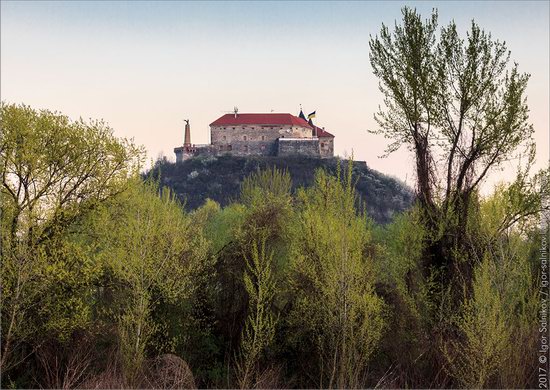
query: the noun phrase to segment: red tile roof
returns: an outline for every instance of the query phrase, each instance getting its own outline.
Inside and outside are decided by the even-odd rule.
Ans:
[[[210,124],[210,126],[227,126],[250,125],[287,125],[311,128],[307,121],[293,115],[286,113],[268,113],[246,114],[242,114],[238,113],[236,118],[234,114],[226,114]]]
[[[314,126],[317,136],[318,137],[329,137],[334,138],[334,135],[317,126]]]

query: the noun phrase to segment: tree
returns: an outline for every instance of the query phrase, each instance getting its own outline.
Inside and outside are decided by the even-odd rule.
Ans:
[[[389,112],[380,111],[375,118],[380,127],[379,133],[393,140],[387,150],[389,154],[405,144],[415,153],[419,200],[425,209],[431,213],[434,208],[434,164],[430,142],[433,136],[434,104],[436,87],[435,72],[435,50],[437,19],[437,13],[433,14],[431,19],[422,24],[420,16],[408,8],[403,8],[404,26],[396,25],[394,35],[390,33],[387,27],[383,24],[379,37],[371,38],[370,45],[370,59],[374,73],[380,80],[380,89],[385,97],[384,101]]]
[[[252,245],[252,254],[251,259],[245,258],[247,267],[243,277],[245,286],[249,301],[248,314],[241,342],[241,355],[237,363],[240,388],[251,388],[260,374],[258,366],[264,352],[273,342],[277,320],[272,310],[273,301],[276,293],[276,285],[273,275],[273,252],[266,254],[266,239],[265,235],[261,238],[260,245],[254,241]]]
[[[390,153],[405,145],[415,154],[418,199],[432,240],[427,255],[426,270],[435,265],[447,267],[451,275],[460,275],[467,280],[471,279],[472,261],[460,262],[451,253],[456,250],[465,252],[464,243],[469,217],[475,209],[475,199],[480,186],[491,171],[497,168],[504,162],[519,159],[524,165],[518,169],[517,187],[532,190],[535,199],[519,204],[515,218],[502,222],[507,226],[541,210],[540,194],[548,190],[548,184],[541,185],[540,175],[530,180],[528,174],[535,157],[532,125],[528,123],[528,109],[525,93],[529,75],[519,72],[517,63],[509,66],[510,55],[504,43],[495,40],[473,21],[465,40],[460,38],[454,22],[443,28],[437,38],[437,11],[433,12],[430,19],[424,22],[415,10],[403,8],[403,25],[396,24],[393,34],[383,24],[380,35],[370,39],[370,59],[374,73],[380,80],[380,89],[384,96],[386,110],[381,110],[374,116],[380,128],[374,132],[393,140],[386,151]]]
[[[500,220],[500,214],[507,209],[506,204],[501,201],[502,195],[498,189],[493,195],[483,200],[481,206],[482,229],[476,236],[476,240],[483,241],[485,249],[475,267],[471,296],[465,298],[460,311],[453,313],[453,322],[456,326],[457,336],[443,341],[442,349],[447,362],[445,368],[462,386],[480,388],[530,388],[535,386],[536,374],[536,361],[525,359],[525,355],[536,346],[538,329],[536,320],[540,304],[539,277],[537,267],[532,266],[540,261],[540,231],[531,227],[503,232],[496,239],[493,232],[499,228],[491,222]]]
[[[343,178],[338,170],[336,178],[321,171],[316,172],[315,186],[298,194],[300,212],[291,244],[291,292],[293,296],[293,310],[289,318],[297,338],[314,346],[319,378],[318,385],[322,388],[361,388],[366,386],[366,374],[369,360],[381,337],[385,323],[384,316],[384,302],[374,293],[374,276],[372,259],[369,255],[370,232],[365,215],[357,212],[355,207],[357,199],[352,180],[352,160]]]
[[[231,324],[231,328],[226,330],[230,340],[235,339],[235,345],[241,345],[236,366],[239,386],[244,387],[251,386],[253,380],[259,381],[262,373],[258,371],[261,358],[274,336],[275,320],[274,312],[280,310],[280,292],[277,287],[284,276],[282,270],[286,261],[287,223],[292,214],[291,203],[291,178],[287,172],[274,168],[263,170],[259,169],[244,179],[241,185],[241,205],[227,207],[218,220],[223,223],[223,219],[233,216],[233,239],[218,256],[218,277],[224,289],[221,314],[225,322]],[[231,355],[236,352],[228,351]]]
[[[500,292],[494,288],[493,276],[496,272],[496,266],[487,256],[476,269],[473,287],[472,299],[467,299],[463,306],[463,313],[457,321],[457,327],[461,334],[460,342],[453,340],[447,343],[453,347],[445,348],[444,354],[448,361],[449,370],[451,375],[458,379],[463,386],[469,388],[483,388],[502,364],[502,358],[505,350],[510,341],[510,333],[507,312],[503,310]]]
[[[167,189],[160,191],[156,183],[150,181],[143,183],[138,178],[127,191],[111,201],[91,217],[87,230],[94,232],[98,262],[104,265],[107,270],[104,295],[110,295],[112,302],[106,306],[111,314],[110,320],[117,326],[117,339],[125,376],[130,385],[138,386],[147,348],[151,348],[153,336],[161,330],[159,322],[153,319],[153,313],[160,302],[173,304],[187,301],[199,284],[195,279],[208,264],[207,259],[208,243],[202,232],[203,226],[194,222],[185,212],[173,194]]]
[[[128,141],[115,138],[111,129],[103,121],[72,121],[66,116],[45,110],[37,111],[25,105],[0,103],[0,162],[2,182],[1,194],[2,258],[2,342],[0,369],[5,372],[16,363],[13,352],[34,332],[26,321],[29,309],[38,307],[43,294],[49,287],[45,276],[51,275],[57,264],[62,264],[67,254],[54,244],[60,243],[75,225],[99,205],[124,191],[128,178],[137,174],[142,155],[141,150]],[[64,276],[79,268],[83,263],[77,261],[71,265],[64,264]],[[77,256],[68,256],[74,259],[81,258]]]
[[[247,244],[251,241],[260,241],[262,234],[267,234],[267,239],[269,243],[274,243],[279,239],[284,236],[285,224],[290,214],[291,194],[290,196],[292,181],[290,175],[287,171],[281,170],[274,167],[270,169],[259,170],[244,179],[241,185],[241,202],[249,209],[241,234],[241,239]]]

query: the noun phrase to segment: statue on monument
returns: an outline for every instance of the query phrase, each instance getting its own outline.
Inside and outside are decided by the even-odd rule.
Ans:
[[[185,127],[184,142],[184,146],[190,146],[191,144],[190,130],[189,119],[184,119],[185,123]]]

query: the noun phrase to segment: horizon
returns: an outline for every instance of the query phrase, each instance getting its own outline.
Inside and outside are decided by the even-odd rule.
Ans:
[[[209,124],[237,106],[240,113],[288,113],[297,116],[301,105],[305,114],[316,110],[315,124],[335,135],[335,155],[365,161],[372,168],[413,186],[412,156],[403,148],[386,159],[379,159],[388,144],[384,137],[366,132],[376,128],[373,116],[383,101],[368,58],[368,38],[379,33],[382,23],[390,26],[401,18],[400,7],[407,5],[417,8],[425,19],[433,8],[439,9],[439,27],[454,19],[461,33],[465,32],[472,18],[495,39],[506,41],[512,61],[518,62],[520,71],[531,74],[527,94],[537,148],[537,169],[545,167],[549,160],[550,53],[549,2],[543,2],[402,2],[344,2],[254,3],[90,2],[1,2],[1,95],[3,101],[27,104],[34,108],[59,111],[73,119],[82,118],[104,119],[114,130],[115,136],[135,139],[136,144],[146,146],[148,161],[163,154],[174,161],[173,148],[183,143],[184,119],[190,119],[192,143],[199,144],[209,143]],[[485,184],[484,192],[490,191],[495,183],[512,175],[515,162],[507,162],[502,172],[494,172]]]

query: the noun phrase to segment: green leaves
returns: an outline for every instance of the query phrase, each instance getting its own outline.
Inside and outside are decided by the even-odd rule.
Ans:
[[[374,116],[380,127],[379,132],[396,141],[389,151],[394,150],[404,143],[418,142],[418,134],[414,133],[420,131],[427,137],[435,111],[434,103],[436,83],[436,74],[435,47],[437,20],[437,12],[433,11],[432,18],[423,23],[420,15],[414,10],[406,7],[402,9],[403,17],[403,25],[395,24],[395,31],[391,34],[386,26],[382,25],[380,35],[370,39],[370,61],[374,73],[380,80],[380,89],[385,97],[385,102],[389,110],[385,112],[381,110]],[[426,124],[420,130],[421,124]]]
[[[129,178],[137,174],[142,152],[130,142],[115,138],[110,128],[102,121],[72,121],[65,116],[45,110],[37,112],[26,105],[0,103],[0,175],[2,179],[1,190],[2,278],[3,292],[2,319],[3,344],[0,368],[7,371],[24,343],[39,344],[44,337],[66,339],[71,332],[86,325],[90,318],[91,286],[98,278],[99,268],[89,262],[89,248],[76,241],[82,222],[95,208],[123,191]]]
[[[507,317],[510,313],[503,310],[500,292],[494,288],[494,276],[496,272],[496,265],[486,257],[476,270],[473,288],[473,296],[464,303],[462,316],[457,320],[457,326],[463,338],[463,342],[449,341],[445,350],[445,355],[449,362],[449,372],[458,379],[463,386],[470,388],[482,388],[488,385],[488,381],[502,365],[503,355],[510,341],[510,324]]]
[[[355,210],[356,197],[352,182],[350,165],[343,176],[332,177],[321,171],[317,173],[314,187],[299,193],[300,208],[291,246],[291,291],[295,297],[293,313],[290,320],[297,333],[296,338],[303,338],[315,346],[320,366],[319,386],[332,388],[360,387],[364,385],[364,377],[369,359],[381,336],[384,325],[384,303],[373,291],[372,259],[366,254],[371,239],[366,217]]]
[[[549,170],[528,178],[528,170],[534,159],[534,149],[527,145],[526,162],[513,183],[499,186],[491,197],[480,197],[475,189],[480,163],[495,156],[494,165],[511,154],[525,133],[518,130],[526,117],[522,98],[527,78],[512,68],[503,84],[493,83],[489,72],[505,60],[506,52],[474,25],[468,38],[461,41],[453,25],[444,30],[443,45],[427,55],[423,46],[434,39],[435,20],[423,23],[414,12],[406,11],[407,20],[396,39],[383,29],[386,42],[413,56],[445,54],[449,58],[433,66],[437,74],[423,74],[424,58],[412,59],[395,72],[405,79],[388,79],[400,88],[410,82],[402,95],[419,103],[403,123],[415,118],[420,125],[399,137],[417,148],[420,172],[431,171],[431,132],[442,131],[440,140],[446,141],[483,122],[487,129],[476,128],[473,146],[459,136],[451,163],[451,188],[447,213],[441,213],[446,199],[434,193],[435,224],[427,226],[421,203],[386,226],[373,226],[355,192],[352,161],[332,175],[318,170],[312,187],[292,193],[289,174],[275,169],[256,172],[242,183],[241,202],[222,208],[212,201],[188,215],[170,191],[134,175],[140,153],[116,139],[102,122],[72,122],[62,115],[34,111],[24,106],[2,105],[2,179],[2,343],[1,368],[8,376],[29,387],[36,384],[22,372],[59,375],[50,382],[68,386],[62,377],[77,372],[72,383],[82,387],[109,387],[109,374],[118,386],[147,387],[148,360],[160,353],[175,353],[187,360],[201,387],[365,387],[488,386],[508,388],[532,387],[533,365],[521,356],[535,349],[537,298],[535,262],[539,255],[540,236],[534,234],[543,197],[550,192]],[[436,116],[431,110],[443,102],[459,102],[458,111],[449,106],[449,118]],[[450,81],[442,95],[428,96],[435,80]],[[397,100],[390,120],[403,120]],[[463,111],[463,125],[448,119]],[[483,79],[491,97],[475,83]],[[79,383],[89,374],[99,382]],[[466,222],[463,230],[455,229],[462,217]],[[390,56],[390,46],[376,46]],[[470,115],[480,106],[484,111],[477,116]],[[430,191],[434,176],[424,182]],[[426,266],[434,258],[440,264]],[[470,201],[463,198],[471,188]],[[461,201],[450,201],[459,193]]]
[[[137,179],[128,184],[127,190],[98,209],[87,222],[87,230],[94,233],[92,240],[98,246],[93,260],[103,266],[103,283],[108,287],[106,293],[111,299],[103,304],[110,310],[105,321],[116,324],[118,344],[126,378],[132,385],[138,383],[138,375],[146,358],[145,350],[152,348],[153,338],[161,331],[161,323],[155,320],[153,313],[159,304],[172,305],[188,303],[198,285],[196,278],[209,264],[207,254],[210,246],[203,233],[203,224],[193,220],[184,210],[168,189],[160,190],[156,182],[148,181],[144,183]],[[169,337],[161,334],[160,338]]]
[[[260,373],[257,366],[264,352],[273,342],[277,320],[272,308],[277,288],[273,272],[273,252],[266,254],[266,236],[264,235],[259,242],[252,242],[252,253],[251,258],[245,258],[247,267],[243,276],[245,288],[248,295],[248,313],[241,343],[241,356],[237,363],[240,388],[249,388],[255,383]]]
[[[2,168],[2,191],[6,203],[12,206],[14,213],[12,220],[16,234],[23,235],[27,234],[32,226],[33,240],[41,240],[40,234],[47,234],[57,228],[56,223],[66,223],[94,205],[121,191],[127,179],[131,176],[137,174],[141,159],[141,150],[126,140],[119,140],[114,137],[110,128],[103,121],[71,121],[65,116],[47,111],[38,112],[24,105],[20,106],[1,103],[1,120],[2,134],[0,145]]]
[[[258,204],[273,202],[282,202],[289,201],[289,196],[292,183],[290,176],[287,171],[282,171],[276,168],[260,170],[245,178],[241,185],[241,200],[245,206],[253,207]]]
[[[405,144],[415,155],[419,197],[429,218],[436,221],[438,212],[445,216],[451,210],[468,209],[469,196],[479,188],[489,172],[504,162],[521,156],[533,146],[533,129],[529,122],[525,93],[529,75],[520,73],[517,64],[509,66],[510,55],[504,43],[495,40],[474,22],[464,39],[460,37],[455,22],[441,28],[437,37],[437,12],[433,11],[430,19],[423,22],[417,11],[404,7],[402,24],[396,23],[393,33],[383,24],[379,36],[370,39],[370,58],[374,73],[380,80],[380,88],[384,95],[385,108],[375,115],[380,129],[374,131],[392,140],[387,149],[388,154]],[[459,225],[465,225],[465,221],[459,221]]]

